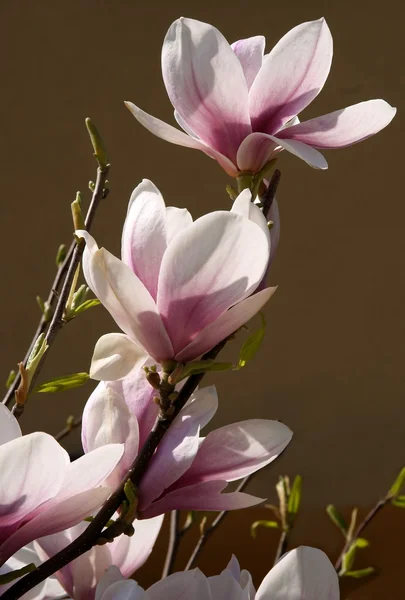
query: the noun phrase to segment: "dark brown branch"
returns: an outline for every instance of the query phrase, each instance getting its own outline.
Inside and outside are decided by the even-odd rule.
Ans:
[[[147,468],[150,460],[163,437],[177,415],[184,406],[205,375],[202,373],[190,376],[180,391],[176,399],[174,413],[165,418],[158,417],[153,428],[140,452],[118,487],[105,503],[83,533],[65,548],[43,563],[34,571],[19,580],[2,595],[3,600],[16,600],[34,587],[89,550],[95,545],[106,525],[125,499],[124,488],[125,483],[130,480],[137,488]],[[204,355],[203,359],[215,359],[228,340],[224,340],[209,352]]]
[[[40,361],[30,382],[30,391],[34,386],[48,354],[49,350],[55,339],[65,322],[63,316],[65,308],[71,289],[76,270],[79,264],[84,251],[85,245],[84,238],[74,242],[74,248],[68,266],[66,275],[58,300],[52,319],[45,337],[48,347],[48,349]],[[97,177],[92,198],[85,220],[85,226],[86,230],[90,230],[96,211],[101,200],[105,197],[106,193],[105,187],[109,166],[109,164],[103,168],[99,166],[97,170]],[[16,418],[20,417],[24,408],[24,404],[19,404],[17,410],[13,411]]]
[[[211,525],[204,530],[201,534],[193,551],[185,568],[185,572],[186,571],[194,567],[201,551],[211,536],[214,532],[219,526],[229,511],[221,511],[214,520]],[[243,479],[238,486],[235,491],[240,492],[246,487],[252,476],[251,474]]]
[[[389,495],[379,500],[376,504],[369,512],[364,519],[359,525],[352,536],[348,537],[342,550],[335,564],[335,569],[339,572],[341,568],[344,556],[349,549],[352,543],[361,536],[363,532],[368,525],[374,518],[386,505],[393,498]]]
[[[268,214],[276,194],[277,189],[281,178],[281,173],[279,169],[275,169],[271,179],[268,187],[266,191],[261,198],[262,208],[263,213],[266,218],[268,218]]]

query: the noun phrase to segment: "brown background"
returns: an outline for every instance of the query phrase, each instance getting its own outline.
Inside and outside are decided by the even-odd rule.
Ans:
[[[381,96],[401,109],[403,102],[403,21],[400,0],[380,2],[308,0],[276,3],[263,0],[140,2],[133,0],[40,1],[0,0],[1,95],[1,271],[0,324],[2,377],[22,358],[38,317],[35,295],[46,294],[54,273],[54,255],[58,245],[71,239],[69,204],[78,188],[86,194],[88,180],[94,177],[94,167],[83,119],[91,115],[103,133],[112,163],[110,196],[98,213],[94,230],[98,242],[117,254],[122,223],[130,193],[142,177],[151,178],[160,188],[169,204],[188,207],[194,215],[230,205],[224,190],[228,179],[216,164],[201,153],[169,145],[141,129],[122,104],[130,99],[152,114],[172,122],[172,111],[160,76],[160,46],[169,24],[181,14],[214,23],[230,41],[259,33],[266,34],[268,50],[291,26],[325,15],[333,33],[336,54],[327,87],[304,115],[309,118],[367,99]],[[286,152],[279,161],[283,176],[279,194],[282,222],[282,239],[270,280],[280,288],[266,309],[268,328],[266,342],[254,364],[240,372],[216,376],[221,405],[213,425],[253,417],[279,418],[295,432],[294,441],[277,463],[257,476],[250,489],[254,494],[269,495],[279,472],[304,475],[304,512],[293,543],[318,543],[336,553],[340,542],[322,514],[325,503],[370,505],[387,490],[397,470],[405,463],[404,378],[403,374],[405,217],[403,197],[403,116],[401,110],[392,125],[378,136],[357,146],[326,154],[330,167],[327,172],[317,172]],[[115,329],[108,315],[99,306],[65,328],[47,362],[43,378],[87,369],[94,342],[100,334]],[[401,576],[403,549],[395,556],[391,546],[403,541],[405,513],[388,511],[370,532],[379,548],[369,552],[370,561],[384,567],[384,574],[354,598],[377,598],[391,581],[390,599],[405,598],[405,585]],[[32,398],[21,423],[25,432],[41,427],[53,433],[62,428],[67,414],[78,414],[92,387],[59,395]],[[233,549],[260,577],[271,564],[270,531],[263,532],[254,546],[245,535],[252,515],[232,516],[228,526],[241,541],[222,548],[223,565]],[[71,451],[79,449],[78,435],[67,442]],[[237,349],[236,343],[223,354],[234,360]],[[229,539],[224,533],[211,543],[224,545]],[[219,560],[213,565],[202,565],[217,572]]]

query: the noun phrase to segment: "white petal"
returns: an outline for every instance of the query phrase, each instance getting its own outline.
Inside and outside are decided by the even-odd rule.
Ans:
[[[166,207],[166,224],[167,240],[167,244],[170,244],[178,233],[192,224],[193,220],[191,215],[187,209],[182,209],[175,207]]]
[[[7,407],[4,404],[0,403],[0,445],[4,444],[14,439],[21,437],[22,433],[18,422]]]
[[[165,599],[170,600],[211,600],[211,595],[208,580],[198,568],[193,570],[175,573],[152,585],[147,592],[148,600],[161,600]]]
[[[101,381],[114,381],[126,377],[132,370],[140,367],[145,363],[147,356],[144,350],[130,340],[127,335],[116,333],[111,333],[103,336],[97,341],[92,358],[90,370],[90,378]]]
[[[241,63],[249,90],[262,65],[265,46],[265,37],[259,35],[234,42],[231,46]]]

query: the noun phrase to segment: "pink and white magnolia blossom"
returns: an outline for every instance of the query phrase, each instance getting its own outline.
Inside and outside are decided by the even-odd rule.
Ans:
[[[22,596],[22,600],[56,600],[63,597],[67,594],[53,575],[36,586],[31,590]],[[30,564],[34,564],[37,566],[42,562],[34,549],[33,544],[29,544],[16,552],[0,569],[0,576],[25,567]],[[1,595],[16,582],[14,581],[0,586]]]
[[[338,577],[334,568],[325,553],[315,548],[302,546],[288,553],[269,571],[256,592],[249,572],[245,570],[241,571],[237,560],[234,556],[225,570],[218,576],[207,577],[198,569],[173,574],[144,590],[135,580],[124,580],[118,568],[110,567],[98,585],[95,598],[99,600],[175,600],[186,598],[196,600],[340,600]]]
[[[138,516],[144,520],[174,509],[215,511],[237,509],[261,503],[262,499],[240,492],[222,493],[228,483],[242,478],[270,463],[289,443],[293,433],[281,422],[259,419],[253,419],[225,426],[211,432],[204,438],[199,432],[211,419],[217,410],[218,400],[215,388],[211,386],[197,391],[175,419],[156,451],[138,487]],[[145,389],[141,381],[143,373],[133,371],[129,377],[119,382],[100,383],[88,400],[83,414],[82,441],[85,451],[91,451],[112,441],[125,443],[124,455],[114,475],[120,480],[138,453],[139,441],[145,439],[158,412],[158,407],[152,402],[153,388]]]
[[[89,551],[67,565],[55,574],[60,584],[68,595],[75,600],[93,600],[95,596],[96,586],[107,569],[113,565],[119,568],[124,577],[129,577],[144,564],[151,552],[161,528],[164,516],[161,515],[152,519],[134,521],[135,534],[131,537],[123,534],[110,543],[102,546],[95,546]],[[80,523],[74,527],[59,533],[39,539],[34,544],[39,557],[44,561],[63,549],[81,534],[86,529],[87,523]]]
[[[68,454],[53,437],[45,433],[38,432],[23,436],[17,421],[4,405],[0,403],[0,565],[4,564],[15,552],[30,542],[42,536],[55,533],[75,525],[98,508],[111,493],[111,488],[102,485],[120,460],[124,449],[121,443],[103,446],[71,463]]]
[[[148,355],[158,362],[172,359],[182,362],[187,362],[203,354],[240,327],[258,312],[273,294],[276,288],[267,288],[253,294],[261,282],[269,264],[271,243],[267,222],[259,208],[251,202],[251,194],[247,189],[236,199],[231,211],[216,211],[205,215],[193,222],[187,210],[166,206],[158,189],[149,180],[143,180],[132,193],[122,234],[122,261],[103,248],[99,249],[94,239],[86,231],[78,231],[77,235],[84,237],[87,243],[83,258],[83,271],[88,285],[110,313],[124,333],[113,333],[102,336],[96,345],[90,371],[91,378],[108,381],[124,378],[131,369],[142,365]]]
[[[325,19],[302,23],[288,32],[268,54],[264,56],[265,38],[261,35],[240,40],[230,45],[221,33],[213,26],[193,19],[180,18],[171,25],[165,38],[162,51],[162,73],[168,96],[175,110],[175,118],[184,132],[148,114],[130,102],[125,104],[141,124],[158,137],[178,145],[198,149],[216,160],[229,175],[235,176],[241,171],[257,172],[282,149],[287,150],[316,168],[327,169],[327,161],[317,149],[330,149],[346,147],[372,136],[388,125],[397,111],[382,99],[376,99],[367,101],[300,123],[297,115],[311,103],[323,88],[330,70],[333,52],[332,37]]]

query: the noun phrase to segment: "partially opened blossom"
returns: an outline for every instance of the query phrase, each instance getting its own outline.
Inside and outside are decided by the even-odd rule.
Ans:
[[[42,536],[54,533],[75,525],[99,507],[111,492],[110,488],[102,485],[123,455],[123,446],[119,444],[106,445],[71,463],[68,454],[53,437],[45,433],[38,432],[22,436],[18,423],[5,406],[1,403],[0,408],[0,565],[4,564],[10,556],[28,543]]]
[[[203,354],[236,330],[258,312],[274,292],[275,288],[266,288],[253,295],[263,278],[269,262],[271,242],[266,220],[259,208],[251,202],[250,192],[246,190],[237,198],[231,211],[216,211],[205,215],[193,222],[189,212],[172,207],[167,208],[159,191],[150,181],[144,180],[134,191],[131,197],[122,237],[122,261],[103,248],[99,249],[94,239],[85,231],[76,232],[88,242],[83,258],[84,275],[89,286],[111,314],[123,333],[106,334],[97,342],[89,374],[95,379],[114,380],[126,376],[131,369],[142,364],[148,355],[158,362],[172,359],[182,362],[187,362]]]
[[[383,100],[377,99],[364,102],[300,123],[297,116],[312,102],[323,88],[330,70],[333,48],[331,33],[324,19],[303,23],[290,30],[276,45],[269,54],[265,55],[265,38],[261,35],[240,40],[231,45],[214,26],[192,19],[180,18],[171,25],[165,38],[162,51],[162,73],[168,96],[175,110],[175,117],[182,131],[148,114],[130,102],[125,103],[137,120],[155,135],[172,143],[201,150],[216,160],[229,175],[235,176],[241,171],[256,172],[281,150],[286,149],[316,168],[327,169],[327,162],[318,149],[329,149],[346,147],[372,136],[389,124],[397,111]]]
[[[56,600],[63,597],[67,594],[53,575],[36,586],[27,593],[22,596],[23,600]],[[18,551],[0,568],[0,576],[23,568],[30,564],[38,566],[41,562],[40,558],[33,548],[33,544],[29,544]],[[1,585],[0,590],[1,594],[4,592],[16,582],[14,581],[4,585]]]
[[[124,577],[129,577],[144,564],[151,552],[161,528],[163,520],[163,515],[156,518],[134,522],[135,534],[131,537],[122,534],[112,542],[102,546],[95,546],[89,551],[67,565],[55,574],[66,593],[75,600],[94,600],[97,584],[107,569],[113,565],[117,566]],[[56,534],[39,539],[35,543],[35,547],[40,558],[46,560],[64,548],[80,535],[86,529],[86,524],[82,523],[70,529]]]
[[[246,571],[241,571],[237,560],[233,557],[226,569],[219,576],[207,577],[198,569],[175,573],[160,581],[145,590],[134,581],[124,579],[118,568],[112,566],[100,581],[96,594],[96,600],[176,600],[183,597],[195,600],[339,600],[339,584],[335,569],[325,554],[317,549],[303,546],[289,552],[276,564],[266,576],[256,592],[253,586],[250,574]]]
[[[195,510],[227,510],[247,507],[259,503],[262,499],[240,492],[222,493],[229,482],[243,478],[270,463],[289,443],[292,433],[285,425],[279,422],[261,419],[253,419],[225,426],[211,432],[204,439],[199,432],[211,419],[216,412],[218,401],[215,387],[207,387],[196,392],[189,403],[180,411],[159,445],[138,487],[138,518],[150,518],[174,509]],[[136,456],[138,445],[137,432],[143,431],[157,414],[158,408],[150,400],[150,391],[145,397],[141,387],[136,385],[136,381],[143,374],[134,372],[130,375],[128,384],[119,388],[120,382],[100,383],[89,399],[83,415],[83,429],[82,438],[85,451],[91,450],[111,441],[119,441],[125,444],[125,451],[116,476],[120,479]],[[129,424],[129,419],[136,419],[139,414],[139,428]],[[149,400],[149,409],[145,410],[146,404],[145,400]],[[137,387],[140,393],[136,398]],[[130,414],[129,405],[134,412]]]

